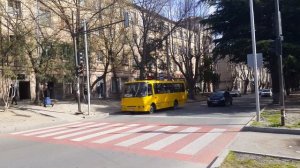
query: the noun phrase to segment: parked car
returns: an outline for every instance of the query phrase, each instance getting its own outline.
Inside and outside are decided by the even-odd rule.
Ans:
[[[215,105],[221,105],[225,106],[232,105],[232,97],[228,91],[216,91],[218,92],[214,92],[209,96],[207,100],[207,104],[209,107]]]
[[[270,89],[262,89],[260,93],[260,96],[263,97],[271,97],[272,95],[272,90]]]
[[[232,90],[231,92],[230,90],[230,95],[233,97],[241,97],[241,94],[239,90]]]

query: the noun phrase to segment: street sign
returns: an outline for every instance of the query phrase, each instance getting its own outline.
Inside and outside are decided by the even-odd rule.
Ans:
[[[257,58],[257,68],[262,68],[263,66],[263,57],[262,53],[258,53],[256,54]],[[254,58],[253,54],[247,54],[247,63],[249,67],[254,68]]]

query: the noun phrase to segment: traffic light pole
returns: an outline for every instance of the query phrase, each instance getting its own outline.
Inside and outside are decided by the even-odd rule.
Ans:
[[[77,73],[77,67],[79,66],[78,59],[77,41],[77,37],[76,36],[72,37],[74,38],[74,45],[73,43],[74,47],[75,62],[76,70],[75,68],[76,72],[76,87],[77,91],[76,92],[78,107],[78,112],[74,113],[77,114],[82,114],[81,106],[80,95],[80,79],[78,74]],[[74,28],[73,31],[73,32],[75,36],[76,32]],[[72,25],[74,25],[74,19],[72,18],[72,23],[73,21]],[[73,17],[73,11],[72,13],[72,17]]]
[[[284,90],[284,80],[283,75],[282,56],[282,33],[281,20],[281,16],[279,8],[279,0],[275,0],[275,13],[276,31],[276,55],[278,60],[279,68],[279,77],[280,97],[279,99],[281,108],[281,125],[284,126],[285,124],[285,118],[286,114],[285,113]]]
[[[76,38],[81,34],[84,34],[85,52],[86,66],[87,84],[88,103],[88,115],[90,115],[90,82],[89,65],[88,54],[87,37],[87,33],[89,33],[103,29],[111,25],[117,24],[123,22],[124,22],[124,26],[125,28],[129,26],[129,16],[127,12],[125,12],[124,15],[124,20],[119,21],[103,26],[102,26],[87,30],[87,24],[85,19],[84,22],[84,30],[82,31],[76,32],[75,29],[73,30],[74,36],[74,46],[75,58],[76,68],[80,67],[79,66],[78,53],[77,46],[77,42]],[[80,86],[79,73],[77,76],[77,92],[78,108],[78,112],[75,114],[82,114],[80,100]],[[72,18],[72,20],[74,26],[74,22]],[[73,14],[72,12],[72,16],[73,18]]]

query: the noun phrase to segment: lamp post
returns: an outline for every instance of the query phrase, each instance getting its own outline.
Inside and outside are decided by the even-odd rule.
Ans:
[[[253,55],[254,63],[254,68],[255,86],[256,104],[256,119],[259,123],[260,119],[260,104],[259,99],[258,82],[258,74],[257,70],[258,70],[257,66],[257,62],[256,45],[255,30],[254,15],[253,4],[253,0],[249,0],[250,6],[250,16],[251,26],[252,44]]]

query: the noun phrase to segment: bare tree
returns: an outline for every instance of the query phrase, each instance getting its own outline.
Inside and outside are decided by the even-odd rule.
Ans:
[[[176,29],[175,33],[172,33],[170,41],[171,45],[171,57],[175,64],[179,69],[185,78],[188,86],[189,92],[189,97],[194,99],[194,92],[196,81],[198,83],[201,72],[200,73],[203,58],[210,58],[210,51],[212,43],[212,40],[209,33],[204,25],[200,24],[202,18],[208,14],[209,5],[205,3],[199,3],[195,1],[191,0],[190,1],[180,2],[175,6],[179,7],[176,9],[178,17],[186,14],[185,19],[181,22],[180,26]],[[182,39],[179,44],[178,39]]]
[[[139,79],[145,79],[147,75],[158,68],[165,69],[163,64],[167,64],[165,61],[165,57],[168,57],[168,50],[164,49],[164,46],[168,46],[171,44],[167,41],[170,35],[180,24],[187,14],[191,8],[187,8],[187,10],[174,20],[173,20],[162,15],[166,15],[166,8],[170,5],[168,0],[139,0],[135,1],[134,0],[133,9],[135,9],[131,14],[132,32],[128,33],[128,37],[132,40],[129,44],[132,52],[132,56],[136,66],[139,71]],[[159,55],[160,52],[163,55]],[[159,66],[158,62],[161,62]]]

